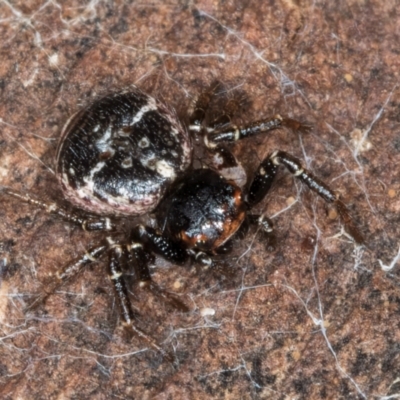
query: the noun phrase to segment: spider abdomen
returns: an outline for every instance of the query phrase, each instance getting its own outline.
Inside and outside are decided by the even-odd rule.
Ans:
[[[57,174],[65,196],[74,204],[84,209],[97,214],[128,215],[139,215],[152,210],[157,206],[169,185],[186,171],[191,161],[191,145],[188,133],[178,119],[174,111],[133,86],[127,91],[112,94],[102,98],[76,114],[68,121],[63,130],[57,152]]]

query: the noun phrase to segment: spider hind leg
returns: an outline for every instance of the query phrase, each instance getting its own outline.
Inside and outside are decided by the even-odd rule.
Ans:
[[[136,317],[133,311],[126,286],[123,276],[123,250],[121,245],[117,244],[112,244],[109,261],[108,268],[109,277],[112,283],[119,307],[122,319],[122,324],[129,336],[135,336],[146,342],[150,347],[159,352],[171,362],[174,360],[173,356],[167,352],[159,345],[155,339],[136,326],[135,321]]]
[[[40,295],[36,296],[34,301],[26,307],[24,308],[24,312],[29,312],[35,310],[41,305],[46,302],[47,298],[56,292],[57,289],[61,287],[64,283],[76,275],[87,265],[99,260],[106,251],[108,247],[105,245],[101,245],[91,249],[79,258],[71,263],[67,264],[53,275],[48,283],[47,282]]]

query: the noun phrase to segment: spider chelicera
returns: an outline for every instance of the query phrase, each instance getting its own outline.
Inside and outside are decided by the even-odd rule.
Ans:
[[[128,331],[144,340],[157,351],[164,352],[155,339],[137,327],[123,276],[127,266],[132,266],[140,284],[181,310],[188,309],[177,297],[155,285],[148,270],[156,254],[173,263],[183,265],[191,258],[199,264],[213,268],[213,256],[229,252],[233,240],[248,220],[255,221],[265,233],[273,230],[270,221],[264,215],[256,216],[249,213],[268,193],[278,170],[282,166],[327,202],[335,205],[344,224],[357,243],[362,243],[363,239],[353,224],[346,207],[326,184],[302,167],[300,161],[284,151],[274,151],[261,162],[247,190],[243,191],[234,181],[224,178],[221,171],[193,166],[194,136],[201,137],[203,151],[219,154],[225,165],[233,165],[236,161],[224,144],[283,127],[301,131],[309,128],[294,120],[278,116],[257,121],[245,126],[231,125],[229,113],[224,114],[209,126],[203,126],[207,109],[216,89],[215,85],[199,96],[190,115],[187,128],[178,118],[174,110],[134,87],[102,98],[75,114],[65,125],[57,148],[56,173],[64,195],[77,209],[71,212],[55,204],[48,204],[4,187],[2,192],[45,209],[90,231],[106,231],[106,239],[79,259],[61,269],[29,308],[31,309],[41,303],[62,284],[85,266],[109,254],[108,271],[121,312],[122,322]],[[118,230],[118,219],[146,214],[154,211],[157,223],[153,226],[138,224],[130,229],[130,236],[122,238]]]

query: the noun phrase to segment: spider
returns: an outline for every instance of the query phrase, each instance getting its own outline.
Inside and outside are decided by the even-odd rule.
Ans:
[[[344,224],[357,243],[363,243],[361,235],[353,225],[346,207],[329,187],[310,172],[303,168],[299,160],[284,151],[273,151],[260,163],[247,190],[243,190],[233,181],[223,177],[221,171],[207,167],[194,168],[194,136],[200,137],[203,151],[219,154],[225,166],[235,165],[235,160],[225,144],[284,127],[305,132],[309,128],[297,121],[279,116],[260,120],[245,126],[236,126],[231,123],[229,113],[223,114],[207,127],[204,122],[209,104],[216,90],[216,84],[198,97],[186,124],[182,123],[174,110],[135,87],[103,97],[80,111],[69,119],[62,131],[57,150],[56,163],[56,175],[65,198],[77,208],[70,211],[54,203],[46,203],[7,188],[2,188],[2,192],[42,208],[90,231],[104,231],[107,238],[76,261],[65,266],[57,272],[53,280],[27,309],[31,309],[40,304],[62,284],[87,265],[108,254],[108,273],[113,286],[121,313],[122,324],[133,335],[140,337],[156,350],[166,354],[153,337],[137,327],[123,275],[128,266],[133,266],[138,283],[180,310],[188,310],[187,306],[172,294],[157,286],[152,280],[149,268],[156,254],[175,264],[183,265],[190,259],[198,264],[211,268],[216,267],[212,257],[230,252],[234,239],[248,220],[255,222],[266,233],[272,232],[272,224],[265,215],[252,215],[251,211],[268,193],[280,166],[284,167],[295,177],[326,201],[335,205]],[[152,226],[139,223],[130,228],[129,238],[118,233],[118,221],[150,213],[156,214],[156,223]]]

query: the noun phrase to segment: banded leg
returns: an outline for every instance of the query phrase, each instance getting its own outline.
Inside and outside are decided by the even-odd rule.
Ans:
[[[226,267],[218,263],[214,263],[212,257],[205,252],[185,249],[180,244],[170,240],[157,233],[153,228],[141,226],[137,226],[132,233],[132,237],[135,239],[135,246],[130,245],[135,248],[137,252],[141,251],[140,246],[142,243],[157,254],[168,260],[177,264],[182,264],[188,260],[189,256],[194,259],[197,264],[203,266],[207,271],[210,270],[214,273],[222,274],[230,277],[232,274]],[[229,252],[232,243],[228,242],[220,248],[218,252]],[[143,275],[142,276],[147,279],[148,270],[142,270]],[[145,265],[146,258],[142,256],[144,261],[140,263],[141,267]],[[168,294],[169,297],[171,295],[167,292],[163,292]],[[156,291],[160,290],[156,286]]]
[[[214,82],[207,90],[201,93],[197,99],[194,104],[193,110],[189,117],[189,130],[196,132],[200,132],[202,129],[202,125],[204,120],[212,98],[214,97],[217,90],[220,85],[218,82]]]
[[[212,155],[213,155],[215,160],[214,165],[214,169],[215,167],[218,171],[219,170],[236,167],[238,164],[238,162],[236,158],[230,150],[225,146],[220,145],[213,148],[207,148],[208,152]]]
[[[267,214],[262,214],[258,215],[249,215],[248,217],[250,220],[250,222],[257,224],[264,233],[268,235],[272,234],[273,230],[273,224],[271,220],[265,215]]]
[[[261,201],[263,200],[269,191],[275,178],[278,168],[269,156],[263,160],[259,166],[249,189],[247,196],[247,203],[250,209],[251,209]],[[265,235],[269,247],[274,248],[275,246],[276,239],[273,233],[273,222],[264,214],[259,215],[250,215],[249,218],[251,222],[257,224]]]
[[[236,158],[227,146],[220,144],[214,147],[208,146],[207,138],[210,133],[223,128],[231,125],[231,119],[233,115],[237,112],[239,107],[239,103],[233,99],[226,104],[223,110],[223,113],[213,120],[204,130],[204,134],[203,138],[206,149],[207,152],[213,157],[215,161],[213,165],[215,169],[221,170],[238,166],[238,162]]]
[[[294,131],[306,132],[310,130],[309,126],[295,120],[287,118],[282,118],[279,114],[274,117],[260,120],[245,126],[230,125],[226,127],[213,131],[206,135],[205,140],[207,147],[212,148],[217,147],[219,143],[226,142],[232,142],[256,135],[276,129],[286,127]]]
[[[278,166],[283,165],[287,170],[321,197],[328,203],[334,204],[343,223],[349,233],[357,244],[363,244],[364,240],[360,232],[354,225],[347,208],[344,203],[340,201],[338,197],[332,189],[313,174],[302,167],[301,163],[298,159],[283,151],[276,151],[263,160],[258,169],[249,190],[248,201],[250,207],[258,203],[269,191],[277,172]]]
[[[187,261],[188,255],[185,248],[181,244],[166,237],[160,234],[154,229],[150,227],[146,227],[142,225],[138,225],[131,233],[131,238],[133,243],[142,243],[149,247],[149,249],[153,251],[157,254],[161,256],[165,259],[174,263],[181,265]]]
[[[105,252],[107,249],[107,245],[102,245],[94,248],[85,254],[81,258],[74,262],[65,266],[63,269],[57,272],[50,283],[48,283],[40,295],[36,297],[35,301],[26,307],[24,311],[32,311],[40,305],[44,303],[48,297],[52,294],[62,285],[68,280],[77,274],[87,265],[98,260]]]
[[[250,209],[252,208],[265,198],[271,187],[277,173],[278,167],[272,160],[269,156],[262,161],[257,170],[249,189],[247,197],[247,203]]]
[[[133,231],[132,236],[139,238],[141,242],[146,244],[150,249],[167,260],[178,264],[182,264],[187,261],[190,255],[197,263],[207,267],[213,267],[213,261],[209,254],[201,251],[187,250],[180,244],[165,237],[157,233],[153,228],[141,226],[139,226]],[[224,246],[220,249],[223,253]]]
[[[122,319],[122,323],[125,329],[131,334],[135,335],[139,338],[144,340],[151,347],[165,356],[172,362],[173,360],[170,354],[166,354],[165,350],[160,347],[155,340],[155,339],[148,335],[143,331],[135,326],[134,322],[135,318],[131,305],[125,283],[123,279],[122,264],[123,251],[121,246],[115,243],[110,250],[109,272],[109,276],[112,283],[120,310]]]
[[[128,248],[128,259],[134,268],[139,282],[139,286],[149,291],[155,296],[168,303],[179,311],[188,312],[189,308],[173,294],[163,289],[153,282],[150,273],[149,264],[154,262],[154,257],[141,242],[146,235],[148,241],[153,242],[158,250],[158,254],[173,262],[182,263],[182,259],[186,260],[187,256],[186,252],[182,254],[182,250],[179,246],[179,251],[173,250],[175,244],[159,235],[153,229],[140,226],[132,232],[132,240]]]
[[[199,251],[198,252],[191,250],[190,253],[191,256],[195,262],[194,264],[198,274],[210,274],[218,278],[222,275],[227,278],[232,278],[235,276],[234,269],[230,263],[227,263],[222,260],[218,260],[218,256],[230,252],[231,248],[231,243],[228,243],[226,247],[224,246],[222,249],[218,248],[218,252],[215,252],[214,258],[205,252]]]
[[[201,93],[194,105],[194,108],[189,118],[189,129],[193,132],[204,133],[204,140],[207,145],[207,136],[209,132],[221,129],[231,124],[231,117],[239,110],[239,102],[234,99],[230,100],[223,108],[223,113],[212,121],[209,126],[203,126],[204,120],[211,101],[218,89],[222,88],[222,85],[218,82],[214,82],[205,92]],[[206,146],[207,150],[217,157],[219,161],[215,167],[220,170],[237,166],[238,164],[236,159],[229,149],[224,146],[220,145],[212,148],[210,146]]]
[[[115,230],[115,226],[109,218],[105,217],[81,217],[78,213],[70,212],[60,207],[54,203],[47,203],[37,200],[33,198],[28,195],[24,195],[20,193],[14,191],[7,188],[4,188],[0,191],[6,194],[18,199],[22,201],[43,209],[50,214],[55,214],[61,217],[65,220],[76,224],[82,226],[83,229],[89,231],[111,231]]]
[[[259,229],[257,232],[258,235],[262,234],[262,242],[264,243],[265,247],[268,252],[275,250],[277,243],[277,239],[273,228],[273,224],[270,218],[269,219],[265,213],[258,215],[249,215],[248,218],[250,222],[256,225]]]
[[[208,269],[214,267],[214,263],[212,258],[207,253],[200,251],[194,252],[196,251],[191,251],[191,255],[197,264]]]

